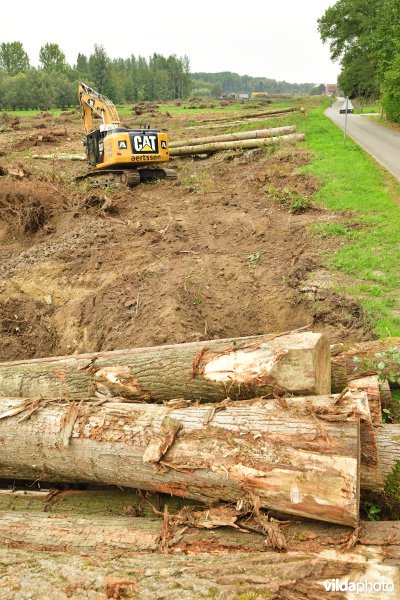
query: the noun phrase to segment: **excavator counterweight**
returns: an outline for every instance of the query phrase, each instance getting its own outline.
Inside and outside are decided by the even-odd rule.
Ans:
[[[158,167],[158,163],[165,163],[169,161],[168,137],[165,132],[161,132],[156,129],[130,129],[121,126],[121,122],[117,111],[112,101],[85,84],[81,82],[78,89],[79,100],[82,108],[83,125],[86,132],[85,146],[91,171],[77,179],[85,179],[89,178],[98,185],[107,185],[114,182],[121,182],[131,186],[137,185],[141,182],[164,178],[176,179],[176,171],[170,168]],[[93,117],[93,112],[101,117],[102,123],[97,128]]]

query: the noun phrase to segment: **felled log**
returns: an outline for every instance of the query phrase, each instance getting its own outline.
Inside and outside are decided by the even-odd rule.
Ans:
[[[194,554],[198,552],[266,552],[271,549],[270,540],[258,529],[254,519],[244,519],[236,524],[234,519],[228,515],[235,513],[231,506],[213,510],[223,515],[225,511],[228,518],[213,521],[212,515],[203,510],[205,520],[191,525],[190,521],[179,524],[180,515],[169,515],[164,519],[121,516],[63,515],[31,511],[23,512],[0,512],[0,548],[22,548],[34,551],[55,552],[109,556],[160,551],[160,546],[165,542],[164,550]],[[279,528],[286,539],[286,552],[305,551],[316,554],[336,545],[344,550],[354,531],[346,527],[304,521],[296,523],[285,523]],[[400,522],[364,522],[358,534],[356,543],[375,548],[377,552],[384,546],[391,558],[400,560]]]
[[[129,399],[161,402],[183,397],[190,400],[220,401],[227,397],[234,399],[250,398],[259,395],[268,395],[273,391],[280,393],[285,390],[298,395],[330,393],[330,374],[329,347],[325,336],[316,333],[304,332],[278,336],[270,335],[222,340],[208,340],[204,342],[68,356],[0,363],[0,396],[16,397],[83,398],[100,394],[104,396],[117,396]]]
[[[27,401],[7,399],[0,400],[0,437],[3,442],[1,454],[0,477],[46,481],[79,481],[112,484],[173,494],[209,503],[221,499],[234,502],[257,498],[260,506],[287,513],[354,526],[358,521],[359,491],[359,414],[363,409],[356,395],[352,395],[347,404],[336,407],[333,398],[331,410],[327,409],[328,397],[302,400],[288,399],[288,405],[278,400],[245,401],[241,404],[204,405],[172,409],[163,405],[114,402],[84,403],[76,413],[76,403],[48,399]],[[325,416],[323,422],[316,414]]]
[[[263,111],[252,113],[250,113],[246,115],[242,115],[238,118],[244,119],[261,117],[279,114],[291,113],[296,111],[296,107],[289,107],[287,108],[273,109],[271,110]]]
[[[55,154],[35,154],[31,156],[32,159],[41,160],[57,160],[78,161],[87,161],[87,156],[79,154],[72,154],[59,153]]]
[[[160,597],[160,589],[164,600],[191,600],[195,598],[260,598],[270,598],[274,600],[315,600],[344,598],[344,592],[327,591],[324,586],[344,580],[365,584],[366,579],[372,584],[377,584],[378,593],[374,593],[372,597],[382,598],[382,583],[389,585],[387,597],[395,597],[400,585],[399,570],[395,559],[390,559],[392,546],[357,546],[349,552],[343,552],[341,542],[333,536],[330,544],[319,554],[308,551],[308,542],[303,542],[303,550],[278,554],[272,551],[250,554],[246,552],[207,552],[207,544],[204,552],[201,545],[187,556],[182,555],[141,552],[131,553],[123,552],[109,560],[104,560],[101,554],[66,554],[62,552],[42,552],[11,548],[0,549],[0,560],[2,567],[1,594],[3,600],[15,600],[17,590],[18,598],[38,600],[75,597],[80,599],[139,597],[144,600],[150,600]]]
[[[234,121],[228,121],[230,122],[223,121],[218,124],[212,124],[212,123],[204,125],[199,125],[186,127],[185,129],[189,130],[210,129],[227,128],[239,124],[243,125],[243,120],[236,120]],[[271,119],[278,119],[287,118],[287,114],[283,113],[284,114],[277,114],[270,117],[263,117],[246,119],[246,123],[264,121]]]
[[[278,115],[290,113],[295,111],[297,109],[294,107],[289,107],[287,108],[280,108],[272,109],[265,111],[261,111],[254,113],[250,113],[238,115],[234,118],[241,119],[246,119],[251,118],[264,117],[274,115]],[[219,122],[228,121],[232,119],[232,117],[224,117],[217,119],[204,119],[199,121],[199,123],[204,123],[209,122],[214,123]]]
[[[354,360],[355,357],[379,362],[380,360],[374,355],[400,346],[400,338],[390,337],[371,341],[356,343],[337,344],[331,347],[332,361],[332,392],[339,392],[345,388],[350,380],[373,373],[373,369],[367,369],[364,364]]]
[[[179,140],[169,142],[169,147],[171,148],[220,142],[240,140],[244,140],[264,138],[292,134],[296,132],[296,126],[285,126],[283,127],[279,127],[250,131],[232,133],[206,137],[194,138],[187,140]]]
[[[0,491],[0,512],[48,512],[54,515],[71,515],[82,516],[89,515],[94,518],[99,517],[125,516],[134,517],[138,516],[151,519],[158,518],[166,506],[169,514],[175,513],[184,507],[196,507],[204,509],[204,505],[199,502],[185,498],[163,494],[146,492],[134,489],[100,485],[93,486],[89,485],[83,486],[87,489],[80,489],[82,485],[61,484],[57,487],[54,483],[49,486],[42,482],[32,486],[32,481],[19,482],[2,480]]]
[[[289,135],[285,135],[266,138],[242,140],[237,141],[209,143],[200,145],[184,146],[176,148],[171,148],[170,153],[171,156],[177,156],[197,154],[205,154],[234,149],[248,149],[292,142],[300,142],[305,140],[305,134],[291,134]]]

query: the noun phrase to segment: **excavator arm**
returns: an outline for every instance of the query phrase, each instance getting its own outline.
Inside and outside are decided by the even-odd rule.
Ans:
[[[86,133],[92,133],[96,128],[93,119],[93,112],[97,113],[102,119],[101,131],[105,131],[115,129],[120,127],[120,119],[114,104],[108,99],[82,82],[80,82],[78,88],[78,95],[82,110],[83,123]]]

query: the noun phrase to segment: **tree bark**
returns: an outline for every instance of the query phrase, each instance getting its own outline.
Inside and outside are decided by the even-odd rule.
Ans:
[[[399,469],[398,484],[398,492],[400,496],[400,424],[387,424],[389,425],[384,425],[376,430],[381,472],[385,482],[388,476],[396,465]]]
[[[198,154],[205,154],[234,149],[249,149],[267,146],[289,142],[300,142],[305,140],[305,134],[291,134],[289,135],[285,135],[265,138],[242,140],[226,142],[218,142],[199,145],[186,146],[171,148],[170,152],[170,156],[178,156]]]
[[[287,513],[354,526],[358,521],[360,463],[359,416],[368,404],[363,394],[358,397],[353,395],[336,407],[333,397],[275,400],[259,399],[253,402],[174,408],[152,404],[136,404],[119,402],[83,403],[76,414],[75,403],[46,399],[25,401],[8,399],[0,400],[0,435],[2,442],[0,477],[46,481],[81,481],[120,485],[173,494],[209,503],[221,499],[229,501],[259,497],[260,506]],[[71,431],[71,438],[66,445],[65,429]],[[71,414],[75,419],[71,428]]]
[[[188,140],[179,140],[169,142],[169,147],[172,148],[218,142],[241,140],[247,140],[272,137],[277,136],[292,134],[296,132],[296,126],[286,126],[274,128],[257,130],[252,131],[240,132],[197,138],[192,138]]]
[[[330,362],[328,342],[324,336],[316,333],[305,332],[285,335],[268,335],[222,340],[209,340],[204,342],[68,356],[0,363],[0,396],[17,397],[82,398],[97,395],[123,397],[127,399],[162,402],[178,398],[199,401],[219,401],[227,398],[240,399],[286,391],[298,395],[330,393]]]

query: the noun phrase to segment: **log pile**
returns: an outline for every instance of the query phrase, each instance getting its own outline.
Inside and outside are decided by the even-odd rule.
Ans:
[[[221,597],[244,581],[242,572],[232,569],[232,563],[213,561],[210,552],[217,551],[222,556],[234,552],[236,564],[246,555],[252,575],[246,589],[278,598],[323,598],[322,582],[331,578],[366,575],[372,548],[380,567],[372,576],[399,584],[394,565],[400,562],[400,531],[397,523],[359,523],[359,505],[363,494],[381,493],[387,480],[400,467],[400,425],[382,424],[380,387],[376,375],[348,368],[348,359],[333,348],[332,366],[328,341],[322,334],[300,331],[280,334],[41,359],[0,364],[0,480],[0,560],[6,550],[16,563],[46,552],[48,564],[68,553],[70,565],[78,555],[113,557],[116,572],[126,571],[128,563],[118,563],[122,554],[131,561],[129,569],[143,569],[155,552],[166,574],[176,571],[166,554],[201,554],[206,574],[193,585],[203,591],[213,579],[214,568],[219,573],[216,588]],[[152,595],[143,579],[113,579],[99,567],[93,580],[100,576],[107,597],[129,597],[128,592]],[[274,565],[269,576],[257,569],[259,552],[265,564]],[[292,569],[291,576],[282,573],[276,551],[285,552],[285,569]],[[42,481],[40,490],[27,486],[20,482]],[[82,572],[77,569],[70,581],[82,582]],[[51,574],[43,570],[42,580],[51,582]],[[331,379],[340,384],[331,394]],[[35,579],[35,568],[25,576]]]
[[[187,140],[177,140],[170,143],[170,154],[172,157],[177,156],[185,156],[199,154],[211,154],[215,152],[221,151],[241,149],[252,149],[279,144],[305,141],[305,135],[296,133],[296,126],[281,127],[228,134],[224,134],[199,138],[194,138]]]

